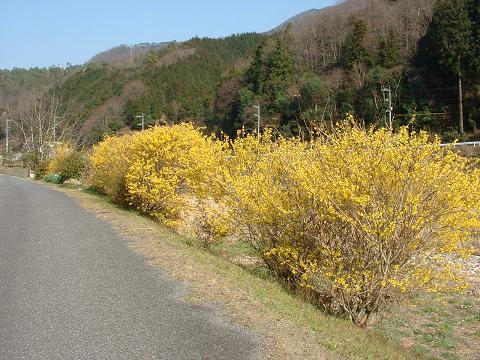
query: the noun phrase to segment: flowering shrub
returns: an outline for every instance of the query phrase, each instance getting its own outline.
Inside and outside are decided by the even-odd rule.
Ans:
[[[442,148],[437,140],[431,143],[425,133],[410,133],[406,127],[394,134],[386,130],[366,130],[343,125],[331,134],[305,143],[297,139],[274,139],[269,130],[260,137],[242,134],[234,141],[219,141],[203,135],[192,126],[184,125],[156,128],[128,137],[107,139],[96,147],[91,159],[94,182],[109,195],[127,199],[130,205],[158,220],[177,227],[182,212],[194,206],[197,213],[190,219],[198,226],[195,232],[207,249],[212,242],[227,234],[245,237],[273,272],[293,287],[307,289],[326,310],[346,316],[360,326],[365,326],[373,314],[391,299],[418,289],[433,291],[463,290],[465,286],[449,259],[469,256],[468,241],[480,224],[477,207],[480,199],[480,178],[476,165],[447,148]]]
[[[70,179],[75,179],[79,180],[83,174],[86,167],[86,160],[84,155],[80,152],[70,148],[67,144],[61,144],[56,148],[54,157],[48,162],[47,169],[47,175],[58,174],[60,175],[60,181],[63,182]]]
[[[209,137],[204,136],[189,124],[183,124],[170,127],[157,127],[134,136],[134,150],[131,155],[130,166],[126,176],[126,187],[130,204],[141,212],[170,225],[174,226],[183,207],[187,206],[186,195],[193,192],[202,196],[207,196],[208,185],[212,182],[217,167],[217,162],[222,156],[222,144]]]
[[[47,170],[47,174],[58,173],[59,171],[60,164],[65,160],[72,151],[72,149],[67,145],[69,144],[59,144],[55,149],[54,156],[48,161]]]
[[[333,135],[307,144],[294,140],[279,140],[248,171],[230,181],[232,220],[238,223],[270,268],[294,286],[303,286],[314,292],[319,302],[329,311],[345,315],[362,327],[385,301],[401,293],[421,288],[431,291],[459,290],[463,287],[454,268],[445,265],[447,257],[468,256],[467,242],[479,223],[477,207],[480,199],[480,180],[478,172],[472,164],[449,149],[441,148],[438,141],[431,143],[425,133],[413,134],[403,127],[397,135],[383,129],[366,131],[356,128],[340,128]]]
[[[133,149],[134,144],[133,140],[133,136],[124,136],[120,137],[108,137],[94,147],[93,151],[90,157],[90,165],[91,169],[90,178],[91,184],[96,187],[110,197],[115,202],[121,204],[126,204],[127,191],[126,190],[125,180],[126,174],[130,166],[130,159]]]
[[[207,250],[216,242],[220,242],[231,233],[230,221],[225,221],[226,219],[224,215],[227,210],[224,205],[216,201],[212,198],[208,198],[202,199],[196,198],[194,199],[190,199],[189,207],[183,211],[181,218],[182,230],[187,234],[193,236],[199,240],[203,248]]]

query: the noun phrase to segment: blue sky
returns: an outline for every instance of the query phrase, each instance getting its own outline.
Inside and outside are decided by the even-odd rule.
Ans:
[[[173,40],[181,41],[196,36],[222,37],[234,33],[267,31],[295,14],[314,8],[320,8],[333,4],[335,0],[240,0],[234,1],[206,0],[202,1],[184,0],[171,1],[137,0],[62,0],[0,0],[0,68],[25,67],[59,65],[63,66],[68,62],[74,64],[81,64],[97,53],[120,44],[132,44],[144,42],[159,42]]]

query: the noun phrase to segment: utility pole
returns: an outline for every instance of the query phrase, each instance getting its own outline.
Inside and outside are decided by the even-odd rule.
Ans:
[[[11,121],[10,119],[6,119],[6,154],[8,154],[9,150],[9,122]]]
[[[143,132],[144,130],[144,113],[143,113],[140,115],[135,116],[135,118],[141,118],[141,128]]]
[[[53,140],[55,143],[56,139],[56,130],[57,124],[56,120],[58,119],[58,116],[54,115],[53,118]]]
[[[261,113],[260,104],[258,104],[253,106],[256,110],[257,108],[257,113],[255,115],[257,118],[257,136],[260,137],[260,129],[261,117]]]
[[[302,113],[302,110],[300,101],[301,95],[299,94],[293,95],[293,97],[297,99],[297,105],[299,109],[300,117]],[[317,104],[315,104],[315,111],[317,111]]]
[[[464,132],[464,125],[463,106],[463,99],[462,80],[462,75],[460,71],[459,70],[458,77],[458,97],[459,117],[459,125],[460,133],[463,134]]]
[[[388,115],[388,125],[391,132],[393,130],[392,117],[393,112],[392,99],[392,95],[391,91],[390,86],[386,87],[383,87],[381,90],[383,94],[385,102],[389,103],[388,104],[388,110],[385,111]]]

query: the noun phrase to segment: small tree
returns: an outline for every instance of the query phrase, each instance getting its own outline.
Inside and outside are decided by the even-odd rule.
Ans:
[[[293,60],[284,42],[278,38],[275,49],[268,62],[268,65],[265,83],[265,92],[270,99],[275,99],[277,96],[285,93],[293,75]]]
[[[364,44],[366,36],[368,32],[368,28],[366,22],[363,20],[359,20],[354,23],[354,26],[350,34],[348,35],[342,48],[342,54],[341,61],[344,68],[348,70],[351,70],[355,64],[363,63],[367,57],[368,52]]]
[[[255,53],[254,58],[251,65],[247,72],[247,78],[249,82],[252,86],[252,90],[257,94],[262,94],[263,90],[263,87],[265,79],[265,62],[263,58],[263,44],[260,44],[257,49]]]
[[[73,143],[77,142],[79,137],[78,118],[74,116],[70,113],[69,105],[64,103],[59,99],[46,93],[38,93],[34,92],[24,97],[20,98],[16,103],[8,109],[8,115],[11,120],[11,136],[20,144],[23,151],[30,153],[35,153],[39,155],[38,162],[47,159],[54,144],[68,141]]]
[[[325,82],[321,80],[318,76],[314,75],[309,75],[305,80],[300,88],[301,102],[305,110],[306,109],[313,109],[318,110],[318,107],[324,104],[327,100],[329,96],[329,90]]]
[[[388,69],[400,64],[401,60],[400,50],[399,43],[399,39],[394,31],[390,30],[387,35],[387,37],[379,42],[378,49],[378,54],[379,62],[381,66]]]

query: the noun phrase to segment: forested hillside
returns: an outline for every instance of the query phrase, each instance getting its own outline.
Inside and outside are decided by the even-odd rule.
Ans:
[[[64,68],[53,66],[49,68],[35,68],[27,69],[15,68],[11,70],[0,70],[0,108],[7,108],[8,105],[12,105],[19,98],[28,93],[34,90],[40,91],[49,90],[54,84],[62,81],[68,73],[74,72],[76,68],[72,66],[64,69]]]
[[[23,92],[46,90],[62,102],[59,109],[77,119],[83,144],[92,143],[113,132],[139,129],[139,115],[144,114],[147,127],[157,123],[176,123],[187,120],[215,132],[224,132],[234,136],[239,129],[254,130],[256,126],[255,105],[260,104],[262,127],[272,127],[282,134],[308,137],[313,127],[323,124],[329,127],[350,112],[360,123],[386,125],[388,104],[385,100],[389,89],[391,93],[393,122],[394,127],[409,123],[434,133],[441,133],[445,140],[479,138],[477,127],[480,117],[479,85],[480,81],[480,22],[479,18],[480,0],[349,0],[334,6],[301,14],[269,33],[235,35],[221,39],[195,38],[182,43],[175,42],[127,57],[106,63],[91,62],[80,67],[2,71],[0,75],[1,107],[15,109],[15,102]]]
[[[115,66],[107,64],[86,66],[53,89],[60,98],[72,100],[72,111],[81,114],[83,125],[81,130],[85,135],[88,142],[97,140],[106,133],[114,132],[126,126],[138,129],[136,116],[143,113],[148,126],[161,122],[174,123],[185,120],[192,120],[199,124],[205,124],[215,116],[213,104],[216,98],[216,90],[221,81],[231,76],[241,76],[249,65],[250,59],[263,36],[256,34],[242,34],[220,39],[206,39],[195,38],[183,43],[174,43],[157,51],[152,51],[136,59],[136,66]]]
[[[98,53],[86,62],[89,64],[100,63],[98,64],[107,63],[118,65],[132,65],[137,57],[142,55],[150,51],[158,50],[168,45],[170,43],[167,42],[163,43],[143,43],[130,46],[125,44],[117,46],[105,51]]]

